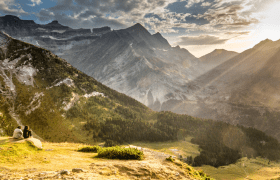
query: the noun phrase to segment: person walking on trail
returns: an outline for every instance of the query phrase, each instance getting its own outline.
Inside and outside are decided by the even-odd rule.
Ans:
[[[29,130],[29,126],[25,126],[24,130],[23,131],[23,136],[24,138],[28,138],[32,137],[32,133],[30,129]]]
[[[23,137],[23,133],[21,129],[21,126],[19,126],[14,130],[13,137],[13,138],[18,139],[22,139]]]

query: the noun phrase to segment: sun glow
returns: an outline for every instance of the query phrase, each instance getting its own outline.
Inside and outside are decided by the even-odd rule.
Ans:
[[[267,39],[267,38],[273,40],[273,41],[278,40],[280,39],[280,2],[276,2],[272,4],[271,4],[269,8],[263,13],[264,18],[262,18],[259,24],[256,28],[255,30],[257,34],[257,39],[262,39],[260,40]]]

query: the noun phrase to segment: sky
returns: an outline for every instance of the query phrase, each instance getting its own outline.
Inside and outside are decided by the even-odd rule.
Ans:
[[[241,52],[268,38],[275,41],[280,39],[280,0],[0,0],[0,16],[9,15],[15,15],[26,20],[32,20],[42,25],[57,19],[60,24],[75,28],[94,28],[108,26],[114,29],[121,29],[129,27],[137,23],[141,23],[152,34],[159,32],[167,39],[172,46],[179,46],[188,50],[198,58],[216,49],[225,49],[231,51]]]

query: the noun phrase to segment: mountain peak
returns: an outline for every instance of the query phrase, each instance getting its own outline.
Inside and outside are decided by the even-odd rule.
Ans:
[[[58,25],[59,24],[60,25],[58,21],[56,20],[54,20],[50,23],[48,24],[56,25],[54,24]]]
[[[136,23],[136,24],[128,28],[128,29],[133,30],[146,30],[146,29],[142,24],[138,23]]]
[[[267,38],[267,39],[264,40],[255,45],[254,48],[258,48],[264,45],[267,46],[268,44],[268,46],[273,44],[271,44],[273,41]]]
[[[160,37],[162,37],[162,35],[158,32],[154,34],[153,35],[153,36]]]
[[[137,23],[131,27],[135,27],[140,28],[138,27],[143,28],[145,27],[141,24],[139,23],[138,23]]]
[[[52,30],[52,28],[64,30],[68,29],[72,29],[67,26],[65,26],[59,23],[57,20],[53,20],[52,22],[45,25],[44,26],[48,28],[51,28]]]
[[[10,21],[15,20],[20,20],[20,18],[16,16],[10,15],[5,15],[4,17],[5,19]]]
[[[57,25],[58,21],[57,20],[53,20],[52,23],[56,23]]]
[[[220,51],[218,52],[223,51],[227,51],[224,49],[216,49],[212,52],[215,52]]]

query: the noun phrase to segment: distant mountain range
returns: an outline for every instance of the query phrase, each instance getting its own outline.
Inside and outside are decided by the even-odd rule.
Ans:
[[[75,67],[104,84],[141,102],[154,110],[161,111],[172,111],[177,113],[186,114],[203,118],[209,118],[252,127],[262,130],[280,140],[280,135],[278,131],[280,124],[277,119],[279,112],[278,62],[280,42],[267,40],[261,42],[254,47],[239,54],[234,52],[218,49],[200,58],[194,57],[188,50],[178,47],[171,47],[167,40],[159,33],[151,35],[140,23],[126,29],[112,31],[109,27],[97,28],[92,30],[80,29],[74,30],[55,21],[46,25],[39,25],[31,21],[25,21],[13,16],[5,16],[0,18],[0,30],[9,34],[13,37],[48,49],[66,60]]]
[[[7,16],[0,17],[0,30],[7,33],[14,38],[40,46],[50,50],[56,54],[61,54],[65,50],[70,49],[73,45],[78,44],[86,44],[93,40],[97,38],[104,33],[111,31],[110,27],[106,27],[89,29],[73,29],[69,27],[59,24],[58,21],[52,21],[51,23],[43,25],[37,24],[32,20],[22,20],[15,16],[9,15],[5,15]]]
[[[187,101],[181,102],[176,105],[182,109],[176,109],[177,112],[181,112],[187,109],[190,109],[189,114],[200,117],[209,118],[252,127],[260,129],[273,136],[280,139],[279,129],[280,125],[278,118],[280,114],[279,110],[280,106],[279,92],[280,90],[279,82],[280,78],[279,69],[280,56],[279,55],[280,41],[264,40],[252,48],[247,50],[240,54],[228,60],[189,83],[186,88],[194,90],[190,95],[193,97]]]

